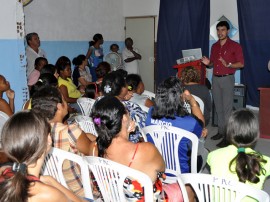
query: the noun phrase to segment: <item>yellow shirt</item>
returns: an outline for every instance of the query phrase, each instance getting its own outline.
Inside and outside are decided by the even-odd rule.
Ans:
[[[67,78],[67,80],[65,80],[60,77],[58,79],[58,86],[60,87],[62,85],[66,86],[68,91],[68,96],[71,98],[77,98],[81,97],[81,94],[79,90],[78,91],[76,86],[70,78]]]

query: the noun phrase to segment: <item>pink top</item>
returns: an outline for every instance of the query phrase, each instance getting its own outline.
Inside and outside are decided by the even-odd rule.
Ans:
[[[32,86],[37,83],[38,80],[40,76],[40,71],[39,71],[35,69],[30,73],[30,74],[28,78],[28,86]]]

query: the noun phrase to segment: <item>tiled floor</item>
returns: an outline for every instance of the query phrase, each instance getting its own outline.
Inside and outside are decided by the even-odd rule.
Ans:
[[[210,123],[207,127],[208,129],[208,137],[206,138],[205,147],[211,151],[215,149],[217,149],[216,144],[219,143],[220,140],[211,140],[210,138],[216,134],[217,134],[217,127],[213,127]],[[257,143],[254,149],[262,154],[266,155],[270,157],[270,139],[264,139],[260,138]],[[270,178],[268,178],[265,182],[264,186],[264,190],[269,194],[270,194]],[[203,173],[207,173],[210,172],[206,169],[204,169]]]

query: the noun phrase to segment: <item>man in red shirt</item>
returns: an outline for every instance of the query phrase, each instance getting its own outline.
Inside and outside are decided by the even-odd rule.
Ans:
[[[237,69],[244,67],[244,59],[242,49],[240,45],[236,42],[232,41],[228,36],[229,31],[230,27],[228,21],[220,21],[216,26],[218,36],[219,40],[212,46],[210,59],[204,56],[201,60],[206,66],[212,66],[214,67],[213,71],[212,86],[213,87],[212,92],[218,119],[218,134],[212,137],[211,139],[216,140],[223,138],[223,141],[216,145],[220,147],[226,146],[225,137],[225,127],[233,108],[234,85],[235,81],[234,74]]]

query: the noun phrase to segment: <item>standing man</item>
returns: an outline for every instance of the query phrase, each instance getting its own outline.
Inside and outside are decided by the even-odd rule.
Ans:
[[[141,55],[139,54],[137,49],[133,48],[133,40],[130,38],[126,38],[125,41],[125,46],[126,46],[122,52],[122,56],[124,63],[124,67],[128,74],[139,74],[138,61],[139,60],[141,60]]]
[[[218,133],[210,139],[217,140],[223,138],[223,140],[216,146],[221,147],[226,146],[225,135],[226,130],[225,128],[229,117],[232,111],[233,107],[234,85],[235,81],[234,74],[237,69],[244,67],[244,59],[242,50],[241,45],[233,41],[228,37],[229,29],[230,29],[228,21],[220,21],[216,26],[218,36],[219,40],[212,46],[210,59],[204,56],[201,61],[207,66],[213,66],[212,91],[214,101],[217,114],[218,122]]]
[[[26,49],[27,65],[27,69],[26,74],[27,72],[27,78],[28,78],[30,74],[35,68],[35,62],[36,58],[41,57],[46,58],[46,54],[45,51],[40,48],[40,40],[38,34],[33,32],[26,35],[26,39],[27,45],[28,45]]]

